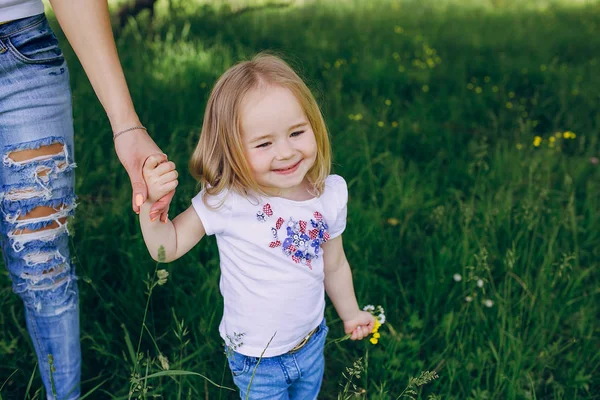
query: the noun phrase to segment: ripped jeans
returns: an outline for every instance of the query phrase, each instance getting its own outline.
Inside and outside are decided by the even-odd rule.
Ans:
[[[77,399],[80,395],[81,354],[80,350],[78,294],[75,271],[70,259],[67,219],[75,210],[72,112],[68,70],[62,53],[44,15],[42,14],[0,25],[0,160],[0,224],[2,252],[15,291],[24,302],[26,323],[35,348],[48,399]]]

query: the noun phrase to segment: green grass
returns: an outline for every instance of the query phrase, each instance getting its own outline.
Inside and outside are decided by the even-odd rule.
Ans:
[[[593,1],[377,1],[309,2],[241,11],[245,6],[267,2],[216,2],[216,7],[173,0],[159,4],[156,20],[151,25],[146,14],[131,22],[116,39],[138,113],[161,148],[179,165],[180,182],[170,216],[186,209],[198,186],[186,172],[188,159],[197,140],[208,93],[216,78],[233,63],[266,48],[279,51],[300,70],[320,100],[333,142],[336,172],[349,182],[348,226],[344,238],[360,304],[383,304],[388,319],[379,344],[340,342],[327,347],[322,399],[338,399],[356,360],[362,357],[360,378],[352,375],[356,390],[371,399],[395,399],[421,371],[436,369],[440,378],[415,391],[422,400],[434,393],[445,399],[600,399],[600,288],[600,167],[589,159],[600,156],[598,107],[600,36],[600,3]],[[74,223],[73,247],[80,281],[84,393],[100,385],[88,398],[128,398],[132,370],[146,378],[147,394],[170,399],[232,399],[236,396],[205,381],[199,373],[224,386],[233,387],[217,329],[222,311],[216,244],[210,237],[180,260],[165,267],[171,274],[166,285],[153,287],[145,321],[147,293],[156,267],[144,247],[136,217],[131,211],[128,179],[114,154],[109,124],[78,62],[68,51],[73,87],[79,205]],[[41,398],[35,360],[24,326],[22,306],[4,273],[0,278],[0,382],[2,398]],[[342,325],[330,305],[326,310],[331,339],[343,336]],[[159,352],[169,360],[171,370],[187,371],[190,375],[162,376]],[[574,131],[576,139],[548,139],[557,132]],[[539,148],[533,145],[535,135],[543,139]],[[482,303],[487,299],[494,301],[490,309]],[[136,357],[141,332],[140,359]]]

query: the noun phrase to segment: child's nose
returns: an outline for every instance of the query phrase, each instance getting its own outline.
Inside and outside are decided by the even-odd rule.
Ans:
[[[293,147],[289,141],[287,140],[283,140],[278,143],[277,150],[277,155],[279,159],[287,159],[292,157],[294,153],[294,151]]]

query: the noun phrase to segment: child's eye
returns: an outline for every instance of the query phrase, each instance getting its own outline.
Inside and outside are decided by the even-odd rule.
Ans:
[[[289,136],[294,137],[300,136],[303,132],[304,134],[304,131],[297,131],[295,132],[294,132]]]
[[[264,142],[266,143],[262,143],[256,146],[256,148],[264,148],[268,146],[269,144],[270,146],[270,142]]]

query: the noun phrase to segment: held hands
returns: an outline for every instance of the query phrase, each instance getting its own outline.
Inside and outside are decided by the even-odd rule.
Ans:
[[[143,168],[143,177],[147,187],[147,200],[151,202],[155,202],[175,190],[178,184],[178,174],[175,168],[175,164],[171,161],[165,161],[164,156],[162,155],[152,155],[147,158]],[[160,215],[156,212],[151,211],[150,215],[152,222]]]
[[[375,318],[371,313],[364,311],[358,311],[354,318],[344,321],[344,329],[346,334],[351,334],[350,339],[353,340],[361,340],[369,335],[372,331],[374,327],[375,322]]]
[[[135,212],[139,214],[140,206],[147,200],[147,189],[142,174],[142,169],[147,158],[152,155],[160,155],[162,161],[166,161],[167,157],[163,155],[161,150],[144,130],[133,130],[122,135],[115,139],[115,149],[118,157],[128,174],[131,182],[133,192],[132,197],[132,207]],[[154,203],[150,210],[152,214],[160,215],[162,221],[166,221],[169,207],[175,191],[171,191]]]

